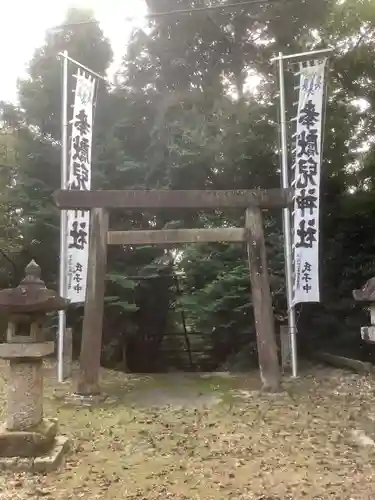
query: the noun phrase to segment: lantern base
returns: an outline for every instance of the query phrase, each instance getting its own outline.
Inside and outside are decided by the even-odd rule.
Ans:
[[[0,457],[0,470],[4,471],[21,472],[28,472],[43,473],[57,470],[64,462],[65,457],[69,449],[69,439],[64,436],[56,436],[53,440],[52,445],[48,452],[45,453],[36,457],[21,457],[17,456],[13,457]]]
[[[36,457],[45,454],[53,445],[57,432],[57,419],[49,420],[43,419],[41,423],[35,426],[20,430],[12,430],[7,428],[6,424],[0,427],[0,457]]]

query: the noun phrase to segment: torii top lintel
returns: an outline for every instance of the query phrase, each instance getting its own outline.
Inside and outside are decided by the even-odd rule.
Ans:
[[[54,199],[57,206],[61,209],[74,209],[85,210],[93,208],[116,208],[133,209],[184,208],[188,209],[219,208],[246,208],[252,206],[258,206],[262,208],[284,208],[292,203],[293,193],[291,189],[273,189],[265,190],[258,189],[254,190],[99,190],[95,191],[59,190],[54,193]]]

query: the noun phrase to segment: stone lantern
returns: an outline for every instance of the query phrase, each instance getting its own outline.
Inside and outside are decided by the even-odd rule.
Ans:
[[[370,343],[375,343],[375,278],[372,278],[366,282],[366,284],[359,290],[353,290],[353,298],[357,301],[359,301],[369,305],[370,313],[370,326],[365,326],[361,327],[361,336],[364,341]]]
[[[43,419],[43,357],[54,353],[54,342],[44,341],[44,326],[47,313],[65,309],[70,302],[58,296],[54,291],[47,289],[41,278],[41,268],[33,261],[26,267],[25,277],[15,289],[0,290],[0,309],[6,313],[8,318],[7,342],[0,345],[0,358],[9,361],[9,370],[7,404],[7,419],[0,429],[0,469],[45,471],[57,467],[60,463],[68,444],[67,438],[57,435],[57,419]]]

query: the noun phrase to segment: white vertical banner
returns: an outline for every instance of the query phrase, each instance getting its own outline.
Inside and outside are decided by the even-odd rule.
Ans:
[[[326,59],[322,61],[316,61],[313,65],[306,67],[300,66],[300,80],[297,119],[296,144],[294,174],[294,187],[295,191],[293,213],[293,245],[294,269],[293,305],[304,302],[320,302],[319,275],[319,218],[321,163],[323,101],[324,97],[324,82]]]
[[[91,155],[92,145],[93,111],[95,92],[95,79],[91,76],[87,76],[78,70],[73,108],[72,130],[68,169],[68,189],[91,190]],[[67,298],[73,303],[85,302],[89,244],[90,211],[70,210],[67,213]]]

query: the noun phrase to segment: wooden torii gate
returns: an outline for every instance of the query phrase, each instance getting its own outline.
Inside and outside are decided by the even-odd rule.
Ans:
[[[54,194],[55,203],[60,209],[83,210],[91,210],[90,242],[86,297],[83,326],[79,376],[77,392],[81,394],[94,394],[99,392],[99,374],[102,334],[106,268],[107,245],[129,245],[222,242],[246,242],[247,248],[257,340],[260,374],[264,390],[276,390],[280,382],[280,374],[274,325],[274,321],[262,217],[262,209],[277,208],[284,208],[292,202],[292,191],[285,189],[265,190],[206,190],[202,191],[190,190],[113,190],[91,191],[59,190]],[[223,228],[110,231],[108,225],[108,209],[141,209],[182,208],[186,209],[243,208],[246,212],[244,228]]]

